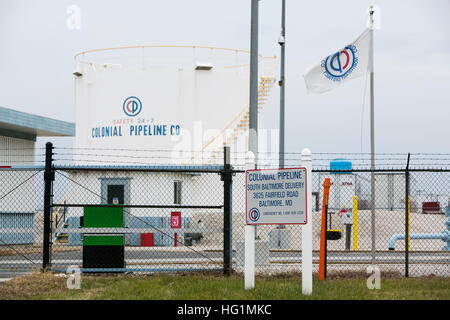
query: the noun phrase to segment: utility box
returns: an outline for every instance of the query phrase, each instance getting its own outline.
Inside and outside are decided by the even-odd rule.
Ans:
[[[384,209],[392,211],[405,208],[405,198],[406,178],[404,173],[375,173],[375,208],[380,209]],[[416,187],[415,180],[411,176],[409,184],[409,193],[412,204],[416,198]]]
[[[152,233],[141,233],[140,236],[140,241],[141,241],[140,245],[143,247],[153,247],[154,245],[154,234]]]
[[[125,268],[124,249],[124,236],[115,234],[88,233],[84,233],[83,238],[83,268]],[[83,225],[82,228],[124,228],[124,216],[122,207],[84,207]]]
[[[339,211],[344,205],[346,209],[351,210],[353,206],[353,197],[357,195],[356,188],[357,183],[355,174],[340,173],[332,174],[321,174],[319,180],[319,185],[323,186],[325,179],[328,178],[330,179],[330,186],[328,206],[328,210],[333,211]],[[323,199],[323,188],[321,186],[319,195],[319,199]]]
[[[269,241],[255,240],[255,266],[262,266],[269,265]],[[236,241],[236,262],[238,266],[244,266],[245,256],[245,241]]]
[[[290,248],[291,236],[290,231],[286,229],[282,229],[277,228],[273,229],[269,232],[269,239],[270,249],[286,249]]]
[[[83,223],[82,227],[87,228],[124,228],[124,216],[122,207],[84,207]]]
[[[342,212],[341,218],[344,225],[353,225],[353,216],[352,212],[346,211],[347,212]]]
[[[68,236],[68,246],[82,246],[82,234],[80,233],[69,233]],[[68,228],[70,229],[81,228],[80,217],[69,217],[67,218]]]

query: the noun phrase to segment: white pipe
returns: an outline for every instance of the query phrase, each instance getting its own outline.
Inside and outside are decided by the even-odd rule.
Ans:
[[[436,234],[411,234],[410,236],[410,240],[431,240],[435,239],[439,240],[448,241],[448,237],[443,231],[442,233]],[[405,234],[394,234],[389,240],[388,246],[389,250],[395,250],[395,244],[397,240],[404,240],[405,238]]]

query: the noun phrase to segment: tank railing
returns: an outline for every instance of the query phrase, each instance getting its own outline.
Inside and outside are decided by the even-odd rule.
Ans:
[[[111,51],[118,50],[134,49],[157,48],[168,48],[205,49],[234,52],[237,53],[250,54],[250,50],[237,49],[220,47],[208,46],[184,45],[138,45],[134,46],[124,46],[104,48],[87,50],[79,53],[74,56],[74,60],[79,63],[88,64],[96,64],[108,67],[109,63],[104,63],[82,60],[80,58],[86,55],[94,53]],[[267,59],[271,59],[276,60],[276,56],[264,56],[261,54],[258,55],[260,60]],[[243,67],[247,64],[239,64],[237,65],[224,66],[224,68],[230,68]]]

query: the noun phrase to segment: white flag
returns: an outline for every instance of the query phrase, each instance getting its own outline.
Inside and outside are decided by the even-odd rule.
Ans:
[[[321,93],[329,91],[352,79],[363,76],[371,70],[371,43],[372,29],[366,29],[354,42],[346,46],[342,49],[326,57],[318,64],[305,72],[304,77],[308,93]]]

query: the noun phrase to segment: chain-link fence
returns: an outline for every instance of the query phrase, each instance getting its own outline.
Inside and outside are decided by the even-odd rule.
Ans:
[[[56,164],[45,167],[0,167],[0,271],[5,272],[17,272],[48,266],[55,271],[66,271],[69,266],[81,267],[84,272],[176,272],[224,270],[231,268],[236,272],[244,272],[244,227],[246,220],[245,170],[239,170],[221,165],[175,166],[171,165],[133,166],[86,166],[60,165]],[[434,274],[440,276],[450,276],[449,219],[444,213],[449,210],[450,184],[450,170],[433,168],[417,168],[369,169],[365,167],[334,170],[316,165],[312,171],[312,204],[313,242],[313,271],[318,273],[322,217],[326,217],[327,243],[327,274],[350,275],[366,272],[367,266],[376,263],[385,274],[416,276]],[[301,225],[267,225],[256,227],[256,272],[264,274],[301,273]],[[323,207],[323,185],[327,178],[331,183],[327,211]],[[46,186],[50,186],[49,203],[46,207]],[[288,166],[299,167],[302,163],[296,162]],[[44,224],[46,213],[49,222]]]
[[[353,156],[358,167],[354,169],[348,161],[325,154],[327,159],[320,158],[316,160],[312,173],[313,270],[317,275],[319,269],[321,242],[321,235],[326,234],[326,269],[329,275],[348,276],[365,274],[369,265],[376,264],[385,275],[400,276],[421,276],[425,275],[450,276],[450,170],[443,168],[448,158],[417,155],[413,166],[408,166],[405,155],[383,155],[376,160],[383,165],[391,164],[392,168],[386,169],[370,168],[370,163],[365,155],[346,154],[349,159]],[[283,225],[273,226],[259,225],[256,232],[256,273],[267,274],[301,272],[302,227],[297,225]],[[245,208],[240,211],[233,208],[238,217],[233,217],[233,239],[243,240],[243,226],[245,222]],[[237,249],[236,270],[243,272],[242,243],[238,243],[233,245]],[[325,179],[329,179],[330,185],[327,208],[323,208]],[[245,185],[245,173],[234,178],[234,184]],[[290,158],[289,168],[300,167],[302,162]],[[323,166],[324,161],[337,162],[338,168],[333,170],[331,162]],[[276,164],[265,164],[262,168],[277,168]],[[326,218],[325,233],[322,232],[322,222]],[[241,194],[241,202],[245,200],[245,190]],[[350,166],[345,170],[340,166]],[[430,160],[437,161],[430,165]]]
[[[224,193],[221,178],[221,167],[185,168],[168,166],[147,168],[87,168],[77,167],[56,169],[54,186],[54,207],[59,202],[63,213],[62,223],[54,226],[51,264],[53,269],[63,270],[69,265],[81,265],[85,271],[127,271],[138,272],[215,270],[223,268],[224,239],[223,234],[223,203]]]
[[[14,273],[36,269],[42,266],[43,248],[43,228],[44,224],[43,203],[44,180],[43,173],[43,169],[36,168],[20,169],[8,167],[2,167],[0,170],[0,271],[3,273]]]

